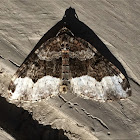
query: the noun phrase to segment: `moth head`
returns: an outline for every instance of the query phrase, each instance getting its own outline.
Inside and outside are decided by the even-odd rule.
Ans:
[[[60,86],[60,90],[59,88],[60,92],[60,93],[65,94],[67,93],[68,87],[65,85]]]

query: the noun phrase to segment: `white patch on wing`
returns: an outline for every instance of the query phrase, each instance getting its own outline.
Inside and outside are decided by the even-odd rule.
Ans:
[[[60,80],[61,79],[50,76],[44,76],[35,83],[33,82],[31,78],[27,77],[23,78],[20,77],[15,79],[14,83],[16,87],[15,91],[14,92],[10,91],[11,95],[10,99],[13,100],[38,100],[43,98],[47,98],[49,96],[53,96],[58,94],[59,92],[59,88]]]
[[[126,91],[122,88],[121,83],[123,82],[121,78],[118,76],[107,76],[105,77],[99,82],[94,78],[90,76],[86,75],[87,76],[76,77],[78,78],[72,78],[71,81],[71,86],[73,90],[73,92],[79,96],[81,96],[87,99],[101,100],[99,101],[103,102],[106,101],[108,99],[117,99],[124,98],[128,97],[127,92],[129,89],[126,90]]]

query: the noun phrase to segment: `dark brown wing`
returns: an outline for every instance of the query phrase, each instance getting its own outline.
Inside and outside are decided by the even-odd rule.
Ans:
[[[70,66],[71,78],[72,78],[71,82],[73,90],[73,92],[85,98],[91,98],[97,100],[105,101],[106,100],[114,100],[122,98],[125,98],[131,95],[131,91],[129,83],[125,76],[122,74],[120,70],[102,55],[92,46],[87,42],[82,39],[78,38],[74,38],[74,39],[73,43],[70,43],[71,48],[70,50],[73,55],[72,57],[70,54]],[[80,51],[85,51],[84,53],[80,53]],[[76,57],[74,57],[76,55],[80,55]],[[94,55],[90,55],[89,52],[92,54]]]
[[[52,95],[56,95],[60,92],[58,90],[61,74],[62,65],[61,58],[61,51],[58,44],[57,39],[56,37],[53,38],[47,41],[43,44],[36,50],[29,55],[28,59],[26,59],[17,71],[13,77],[8,89],[9,89],[10,97],[8,97],[12,99],[23,100],[37,100],[43,98],[45,98]]]

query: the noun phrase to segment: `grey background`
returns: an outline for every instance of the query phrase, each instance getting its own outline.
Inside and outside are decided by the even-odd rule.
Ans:
[[[70,6],[75,9],[79,19],[95,32],[95,34],[99,37],[112,53],[121,63],[125,69],[128,75],[132,90],[132,96],[128,99],[118,102],[101,103],[77,98],[72,99],[73,95],[64,97],[74,103],[78,103],[79,106],[69,107],[69,104],[65,104],[60,108],[59,106],[63,104],[63,101],[59,98],[55,98],[39,103],[29,104],[23,105],[23,107],[29,111],[32,111],[32,117],[40,123],[45,124],[43,125],[49,124],[58,129],[66,130],[65,134],[71,139],[96,139],[95,136],[99,139],[140,139],[140,97],[140,85],[139,87],[140,79],[140,33],[140,0],[134,0],[82,0],[43,0],[39,1],[35,0],[1,0],[0,5],[0,65],[2,73],[0,76],[1,78],[1,92],[2,96],[6,96],[6,90],[12,74],[14,74],[18,67],[24,60],[40,39],[45,33],[59,21],[61,20],[64,15],[66,9],[70,7]],[[94,117],[90,117],[80,108],[84,108],[89,113]],[[42,118],[41,112],[42,108],[45,108],[43,114],[45,114],[45,118]],[[1,138],[4,134],[6,139],[9,135],[2,131]],[[5,120],[10,122],[14,120],[12,118]],[[77,132],[77,124],[81,126]],[[55,110],[53,113],[50,113],[51,108]],[[3,123],[2,127],[4,126],[6,132],[6,128]],[[1,114],[5,115],[8,113],[3,113]],[[60,121],[56,121],[59,117]],[[67,123],[63,123],[64,119]],[[13,133],[17,133],[14,130]]]

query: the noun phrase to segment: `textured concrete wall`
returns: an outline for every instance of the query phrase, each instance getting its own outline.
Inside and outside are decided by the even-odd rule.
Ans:
[[[73,103],[79,104],[73,108],[69,107],[69,104],[65,104],[60,108],[59,106],[63,104],[62,100],[58,98],[54,98],[40,103],[28,104],[24,105],[23,107],[32,113],[32,118],[38,121],[37,128],[34,132],[42,130],[43,129],[38,126],[39,124],[50,125],[54,128],[65,130],[65,134],[70,139],[92,139],[96,137],[99,139],[134,139],[140,137],[140,102],[139,100],[140,96],[139,91],[140,93],[140,42],[140,21],[139,17],[140,13],[140,0],[125,0],[121,1],[107,0],[65,0],[61,1],[57,0],[43,0],[39,1],[35,0],[1,0],[0,5],[0,69],[1,67],[0,75],[0,94],[6,97],[6,91],[11,77],[19,66],[34,47],[41,37],[63,17],[66,9],[71,6],[76,10],[79,20],[86,24],[99,37],[112,53],[121,63],[127,72],[132,89],[132,97],[123,101],[119,102],[100,103],[76,98],[73,99],[73,94],[65,98]],[[5,116],[10,114],[9,108],[13,108],[5,103],[2,97],[3,105],[1,108],[0,126],[10,133],[14,137],[19,132],[12,129],[8,129],[8,123],[4,123],[9,121],[10,128],[12,125],[13,119],[21,125],[20,118],[13,116],[5,119]],[[0,135],[2,138],[4,134],[8,138],[7,134],[4,132]],[[21,115],[20,110],[17,114]],[[31,124],[27,120],[27,124]],[[21,131],[23,131],[23,125]],[[47,136],[47,133],[43,134]],[[89,117],[88,112],[91,116]],[[22,119],[26,122],[23,118]]]

